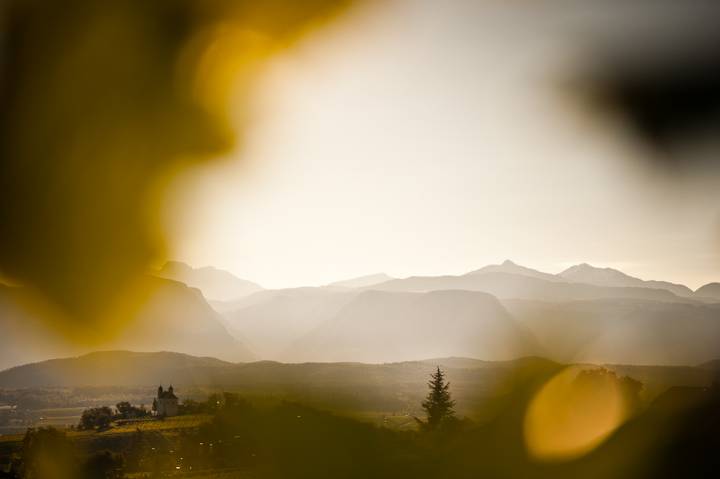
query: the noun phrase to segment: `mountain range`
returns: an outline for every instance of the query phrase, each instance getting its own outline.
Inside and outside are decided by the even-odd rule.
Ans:
[[[720,305],[713,304],[712,291],[703,290],[697,295],[684,286],[662,281],[645,281],[608,268],[597,268],[584,264],[572,267],[556,275],[534,270],[507,261],[456,276],[413,277],[374,282],[384,276],[376,276],[370,285],[352,280],[335,284],[356,284],[354,288],[337,286],[267,290],[245,297],[223,313],[228,329],[264,359],[287,361],[353,361],[380,362],[408,360],[430,356],[467,356],[493,360],[536,354],[560,361],[584,361],[647,364],[694,364],[714,358],[720,350]]]
[[[330,319],[294,343],[280,358],[293,361],[336,361],[389,362],[406,361],[420,358],[456,356],[491,358],[495,360],[508,359],[537,354],[539,349],[530,331],[512,317],[495,297],[482,292],[445,290],[422,293],[401,293],[381,291],[364,291],[350,300]]]
[[[557,276],[567,281],[574,282],[591,284],[600,286],[621,287],[640,287],[667,290],[679,296],[693,296],[693,291],[685,285],[672,283],[664,281],[645,281],[628,275],[615,269],[609,268],[598,268],[585,263],[573,266],[561,272]]]
[[[515,264],[510,259],[500,264],[487,266],[460,276],[418,276],[392,280],[371,286],[376,289],[412,291],[424,291],[442,289],[464,289],[484,291],[502,298],[518,298],[560,301],[614,297],[665,300],[675,301],[679,298],[694,298],[713,297],[713,294],[696,294],[688,286],[662,281],[647,281],[633,277],[615,269],[594,267],[585,263],[573,266],[557,274],[546,273]]]
[[[600,286],[583,283],[550,281],[530,276],[501,272],[489,272],[480,274],[474,273],[458,276],[418,276],[393,280],[369,287],[375,289],[389,291],[419,292],[449,289],[454,289],[485,292],[502,299],[513,299],[518,298],[551,301],[566,301],[608,298],[632,298],[662,301],[678,301],[682,299],[668,290],[642,287]]]
[[[271,290],[214,268],[196,268],[174,261],[144,277],[147,299],[139,312],[128,319],[127,327],[108,339],[102,348],[154,351],[167,350],[234,361],[261,359],[291,362],[314,361],[359,361],[375,363],[433,357],[466,356],[496,361],[538,354],[556,361],[691,365],[715,359],[720,348],[720,283],[711,283],[694,292],[684,286],[664,281],[644,281],[616,270],[580,264],[555,275],[538,271],[507,261],[459,275],[392,278],[382,273],[319,286]],[[5,333],[0,338],[0,368],[38,360],[87,352],[87,347],[62,341],[62,336],[48,330],[33,311],[23,306],[24,288],[0,285],[0,326]]]
[[[676,299],[674,297],[700,299],[720,299],[720,283],[710,283],[694,291],[684,285],[667,281],[643,280],[612,268],[600,268],[584,263],[572,266],[557,274],[548,273],[518,265],[509,259],[499,264],[489,265],[462,275],[452,276],[416,276],[405,278],[394,278],[384,273],[372,274],[330,283],[323,288],[400,290],[413,291],[426,291],[442,289],[467,289],[484,291],[503,297],[526,298],[537,295],[535,299],[562,300],[573,299],[595,299],[605,297],[634,297],[648,299]],[[264,289],[257,284],[237,277],[226,271],[211,267],[195,268],[179,261],[169,261],[160,269],[151,273],[157,276],[175,280],[200,289],[211,303],[221,303],[225,309],[242,306],[244,298]],[[564,286],[548,286],[543,283],[531,282],[521,284],[520,278],[531,278],[550,283],[559,283]],[[586,287],[593,286],[604,288],[625,288],[606,290]],[[675,296],[670,296],[657,290],[670,292]],[[550,297],[541,297],[547,293]]]

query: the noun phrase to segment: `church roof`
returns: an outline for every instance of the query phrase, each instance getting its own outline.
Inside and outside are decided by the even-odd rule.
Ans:
[[[158,389],[158,399],[178,399],[176,395],[174,393],[173,387],[171,386],[167,389],[169,390],[164,390],[163,391],[162,386]]]

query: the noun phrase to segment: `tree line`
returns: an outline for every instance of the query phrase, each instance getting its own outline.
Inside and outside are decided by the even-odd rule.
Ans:
[[[125,401],[117,403],[114,410],[106,406],[90,408],[83,411],[80,421],[77,427],[80,430],[92,430],[96,429],[101,430],[109,428],[112,422],[118,420],[137,419],[151,416],[150,413],[144,406],[136,407]]]

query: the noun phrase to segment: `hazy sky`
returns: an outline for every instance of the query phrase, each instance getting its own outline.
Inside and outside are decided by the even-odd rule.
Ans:
[[[589,28],[585,9],[532,9],[532,2],[522,2],[523,9],[475,2],[396,1],[367,7],[311,37],[271,63],[254,99],[255,121],[242,150],[224,162],[180,180],[170,208],[181,208],[184,216],[169,215],[175,229],[173,256],[197,266],[215,265],[268,287],[315,285],[354,276],[383,271],[394,276],[456,274],[507,259],[554,273],[576,262],[615,267],[642,278],[681,281],[692,287],[720,279],[720,229],[718,221],[720,185],[715,175],[671,174],[648,167],[648,151],[621,122],[589,112],[563,87],[589,60],[582,34]]]

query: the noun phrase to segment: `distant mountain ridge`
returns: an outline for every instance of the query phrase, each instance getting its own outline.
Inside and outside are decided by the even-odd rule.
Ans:
[[[366,288],[391,291],[423,292],[441,290],[458,290],[479,291],[491,294],[501,299],[518,298],[551,301],[569,301],[608,298],[626,298],[649,299],[661,301],[675,301],[683,299],[667,290],[642,287],[622,287],[600,286],[585,283],[550,281],[536,277],[502,272],[490,272],[480,273],[475,272],[460,276],[419,276],[393,280]]]
[[[554,282],[561,282],[565,281],[564,279],[552,274],[525,267],[517,264],[510,260],[505,260],[502,264],[496,265],[489,265],[466,274],[471,275],[490,273],[501,273],[514,274],[542,279]]]
[[[485,293],[468,291],[437,291],[425,293],[390,292],[367,290],[336,290],[325,288],[297,288],[287,290],[263,291],[248,298],[243,307],[225,314],[227,327],[254,350],[261,358],[293,362],[302,361],[367,361],[372,362],[414,359],[425,356],[454,356],[471,355],[482,351],[487,359],[499,359],[522,353],[534,353],[533,338],[508,316],[496,298]]]
[[[474,356],[481,355],[486,358],[496,360],[531,355],[539,351],[531,333],[515,321],[495,297],[481,292],[450,290],[421,293],[377,291],[370,290],[353,297],[331,318],[293,344],[280,359],[296,361],[337,361],[388,362],[414,360],[424,357]]]
[[[378,273],[352,278],[347,280],[337,281],[329,284],[328,286],[336,287],[355,288],[367,287],[394,279],[390,276],[384,273]]]
[[[714,282],[713,283],[709,283],[701,287],[695,291],[695,296],[703,298],[710,298],[720,300],[720,283]]]
[[[644,280],[630,276],[618,270],[610,268],[598,268],[585,263],[570,267],[557,275],[567,281],[590,284],[601,286],[620,287],[644,287],[658,289],[664,289],[670,291],[678,296],[689,297],[693,295],[693,291],[685,285],[672,283],[664,281]]]
[[[508,260],[457,276],[419,276],[393,280],[382,273],[342,281],[325,286],[265,290],[254,284],[238,298],[238,284],[248,283],[216,268],[194,268],[179,262],[169,262],[158,275],[144,278],[148,298],[140,312],[100,348],[152,351],[171,350],[201,356],[210,355],[234,362],[261,359],[289,361],[404,361],[426,357],[465,356],[499,360],[520,355],[543,355],[559,361],[587,361],[686,365],[714,359],[720,344],[720,283],[711,283],[692,293],[688,287],[660,281],[644,281],[616,270],[580,264],[555,275],[528,268]],[[0,286],[0,326],[5,334],[0,336],[0,367],[51,357],[87,352],[77,345],[62,344],[42,322],[16,306],[12,298],[23,288]],[[204,283],[206,289],[215,281],[230,282],[233,300],[207,302],[206,295],[188,283],[198,284],[206,273],[213,279]],[[171,280],[158,277],[163,274],[177,278]]]
[[[541,354],[559,361],[634,362],[638,364],[689,364],[712,359],[720,345],[720,322],[713,320],[719,313],[710,300],[674,294],[672,283],[643,281],[615,270],[579,265],[564,272],[565,277],[542,272],[507,261],[457,276],[412,277],[375,283],[379,276],[364,277],[352,287],[325,286],[260,291],[222,308],[228,329],[263,359],[286,361],[360,361],[369,362],[410,360],[425,356],[478,356],[488,360],[502,360],[510,350],[516,354]],[[503,304],[535,304],[532,308],[504,310]]]
[[[142,386],[155,386],[159,384],[207,385],[219,384],[230,385],[242,385],[249,377],[255,382],[286,384],[311,382],[316,379],[337,381],[345,377],[352,382],[359,378],[351,378],[346,372],[361,370],[406,369],[420,369],[424,372],[418,378],[423,384],[426,380],[425,370],[430,371],[436,366],[451,369],[480,369],[499,366],[506,367],[519,363],[535,362],[546,365],[557,365],[553,362],[545,359],[528,357],[503,361],[484,361],[470,358],[452,357],[378,364],[354,362],[290,363],[263,361],[232,363],[209,357],[200,357],[174,352],[141,352],[117,350],[113,351],[97,351],[74,357],[59,358],[26,364],[0,371],[0,388],[63,387]],[[314,371],[313,377],[305,375],[305,371]],[[267,374],[272,370],[276,374]]]
[[[370,288],[395,290],[424,291],[443,289],[464,289],[484,291],[502,298],[511,297],[530,299],[541,299],[542,294],[548,293],[547,300],[554,301],[593,299],[604,297],[628,297],[648,299],[652,298],[670,300],[674,297],[687,298],[700,297],[685,285],[665,281],[643,280],[611,268],[600,268],[584,263],[570,267],[558,274],[552,274],[519,265],[510,260],[505,260],[502,264],[489,265],[459,276],[415,276],[402,279],[396,279],[368,287]],[[666,294],[650,293],[640,289],[670,292],[672,296]],[[557,285],[542,287],[542,284],[530,280],[538,280]],[[606,289],[592,289],[570,285],[583,285]],[[716,296],[706,294],[705,298],[712,298]],[[494,277],[494,285],[492,280],[488,281],[488,277]]]
[[[198,357],[180,353],[170,352],[98,351],[75,357],[54,359],[14,367],[0,372],[0,387],[8,388],[29,387],[52,387],[119,386],[149,386],[172,383],[187,384],[202,378],[211,378],[214,371],[234,364],[209,357]]]
[[[668,291],[677,296],[684,298],[699,297],[720,299],[720,283],[710,283],[696,292],[682,284],[665,281],[645,280],[631,276],[617,269],[596,267],[586,263],[574,265],[557,274],[548,273],[520,265],[508,259],[499,264],[491,264],[460,276],[416,276],[398,279],[383,273],[372,274],[326,284],[325,288],[370,289],[385,289],[389,286],[395,289],[400,282],[417,283],[422,277],[427,281],[434,281],[442,286],[432,286],[430,290],[447,289],[462,289],[469,285],[470,290],[486,291],[495,294],[493,291],[475,287],[471,278],[495,274],[537,279],[553,283],[581,284],[607,288],[639,288]],[[184,263],[176,261],[169,261],[159,270],[154,273],[158,276],[179,281],[201,290],[208,300],[219,305],[221,309],[230,310],[235,303],[242,304],[244,298],[264,289],[258,284],[238,278],[227,272],[213,267],[194,268]],[[593,293],[587,292],[578,295],[570,293],[565,296],[571,299],[584,299],[602,297],[612,297],[612,291],[598,292]],[[614,291],[621,297],[649,297],[641,292],[625,291]]]
[[[198,268],[194,268],[182,262],[176,261],[168,261],[160,269],[151,273],[156,276],[181,282],[191,287],[199,289],[208,300],[219,301],[232,301],[262,290],[261,286],[253,282],[239,278],[226,271],[209,266]]]

